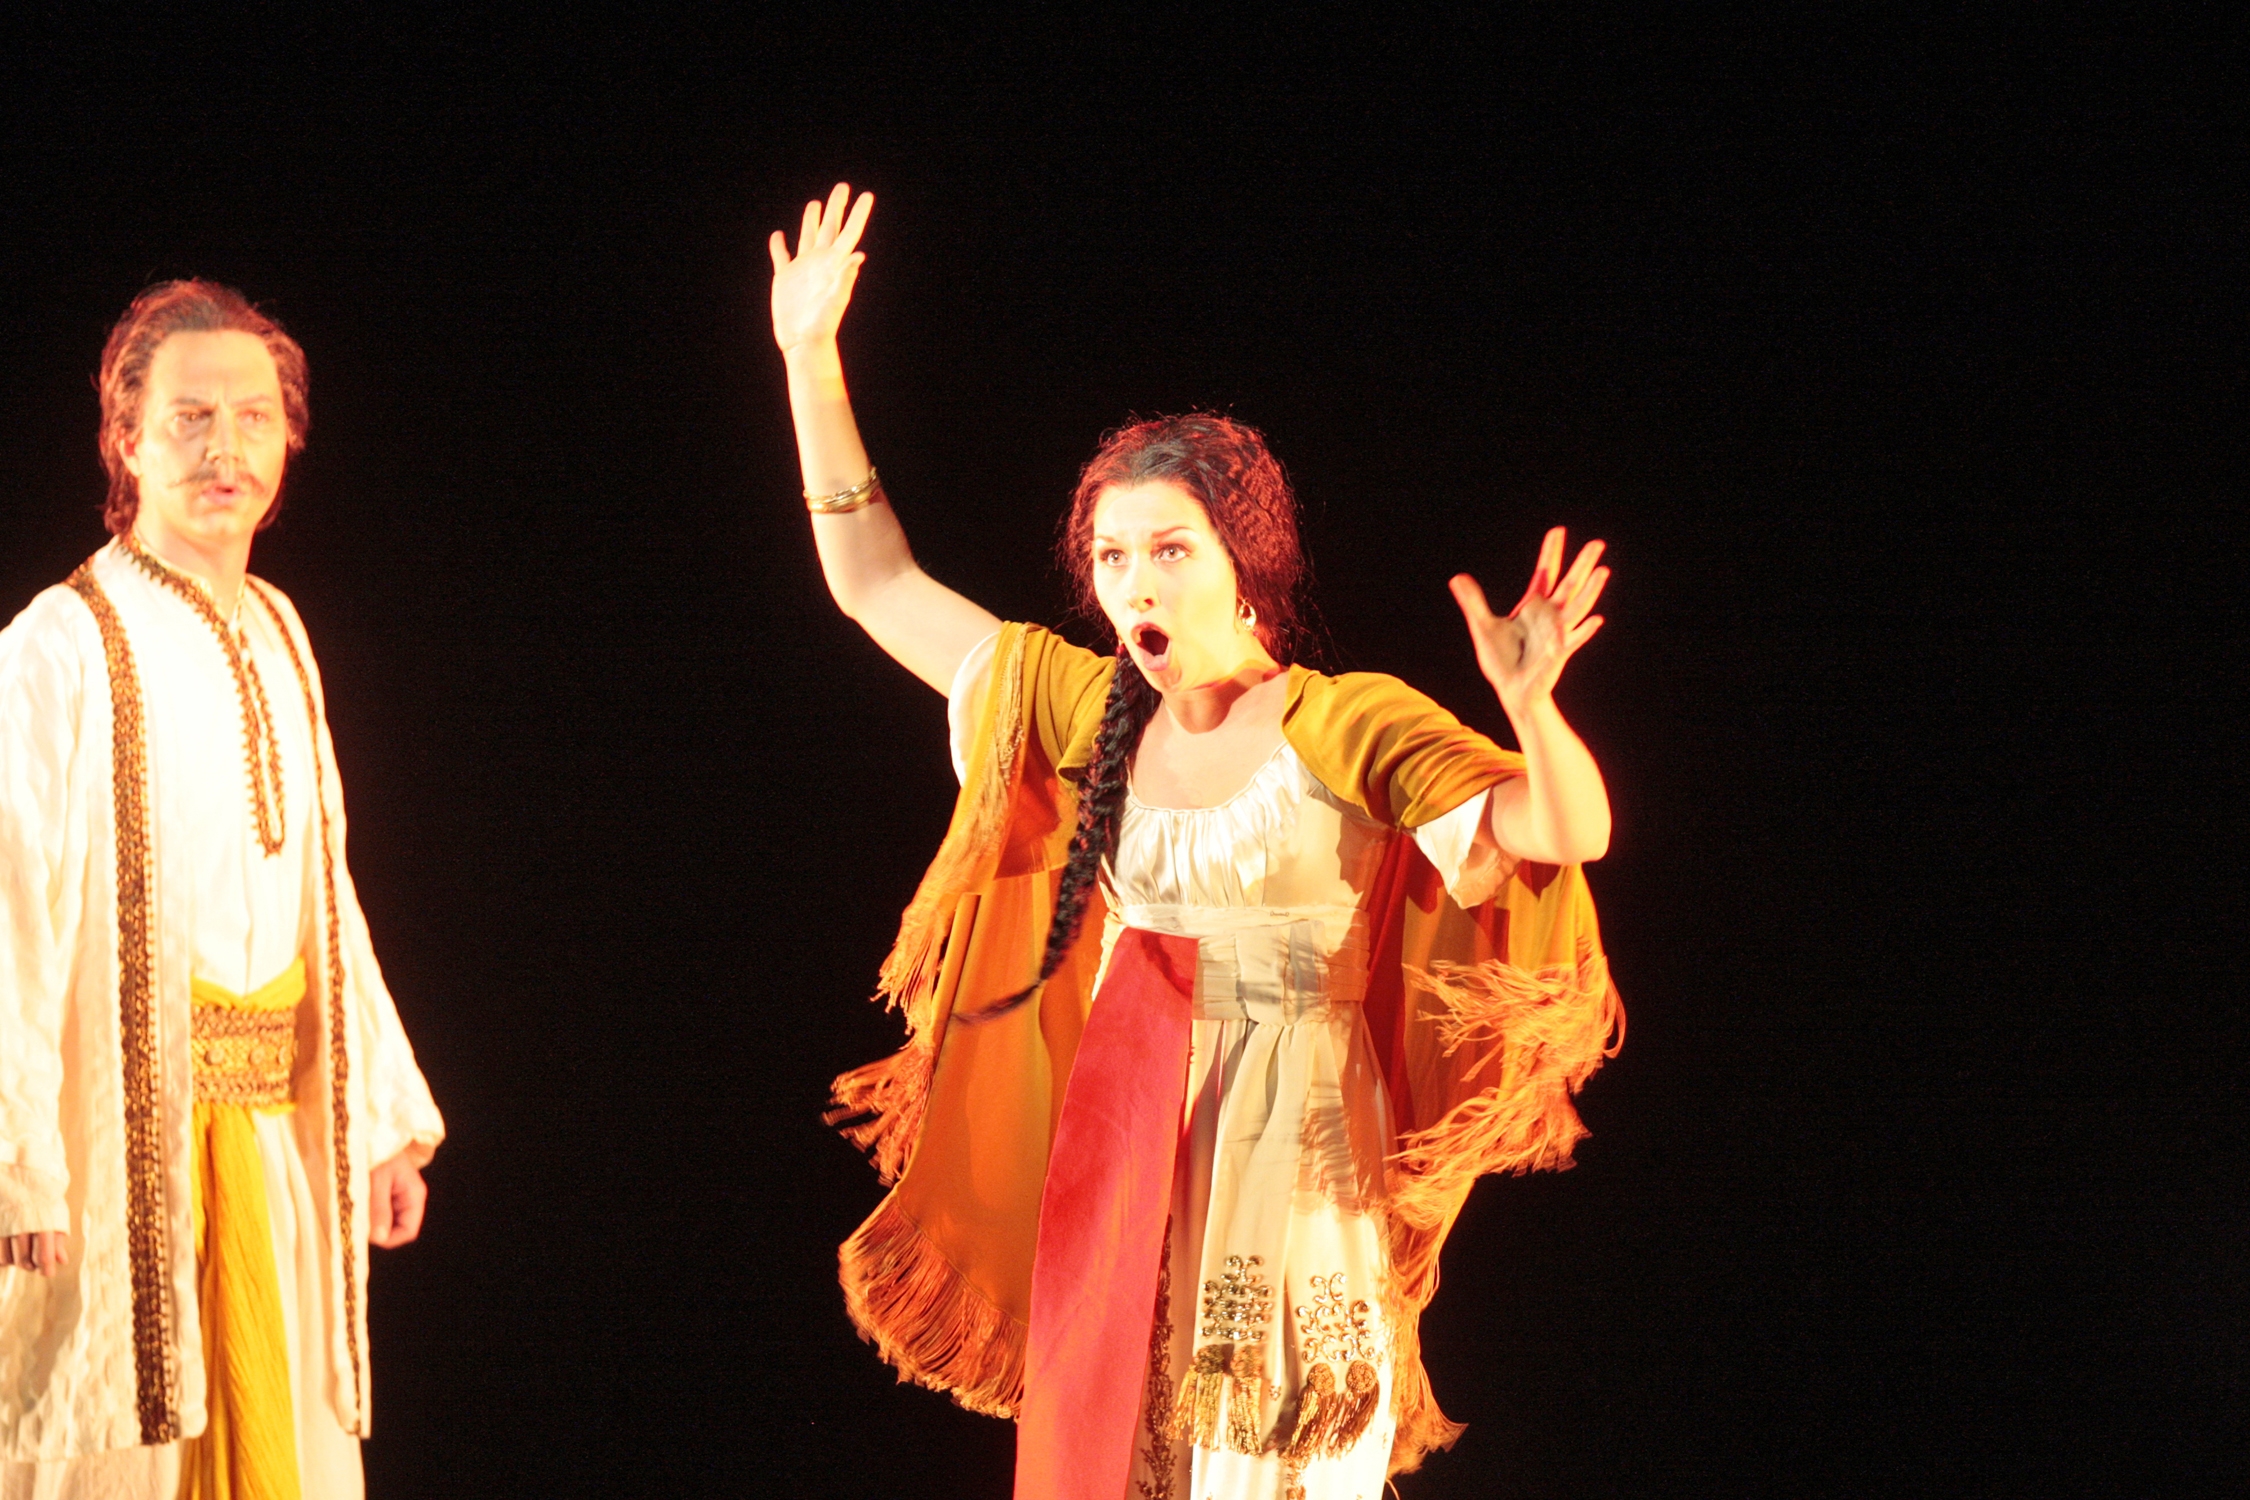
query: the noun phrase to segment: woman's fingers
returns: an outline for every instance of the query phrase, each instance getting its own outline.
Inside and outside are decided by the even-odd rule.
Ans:
[[[817,243],[823,247],[833,244],[842,230],[849,198],[849,185],[839,182],[831,191],[820,219]]]
[[[1596,569],[1563,598],[1563,610],[1566,620],[1574,626],[1589,614],[1609,579],[1611,570],[1605,567]]]
[[[1568,600],[1584,583],[1593,570],[1604,549],[1604,544],[1598,539],[1585,544],[1555,592],[1557,600]]]
[[[1468,574],[1462,572],[1449,580],[1449,588],[1473,631],[1494,617],[1486,596],[1477,580]]]
[[[1535,568],[1532,589],[1543,594],[1551,594],[1562,571],[1562,556],[1565,543],[1565,528],[1558,526],[1549,529],[1543,538]]]
[[[1605,617],[1597,615],[1586,619],[1571,630],[1567,644],[1569,653],[1573,653],[1594,636],[1601,628],[1605,622]]]
[[[867,223],[874,204],[874,193],[864,191],[852,207],[837,240],[840,249],[850,253],[855,249]]]
[[[874,196],[871,192],[860,194],[856,204],[851,202],[849,184],[837,183],[827,200],[808,200],[801,220],[794,258],[801,259],[813,250],[834,246],[847,253],[854,249],[872,211]],[[778,270],[791,262],[786,235],[777,230],[768,243]]]

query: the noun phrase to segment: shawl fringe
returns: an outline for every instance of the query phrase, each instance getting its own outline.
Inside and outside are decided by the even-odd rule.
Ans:
[[[945,1393],[965,1409],[1002,1418],[1015,1418],[1021,1403],[1028,1327],[982,1296],[889,1198],[839,1250],[840,1275],[849,1314],[863,1339],[874,1344],[880,1357],[899,1371],[899,1378]]]
[[[1419,1354],[1419,1316],[1438,1289],[1440,1249],[1474,1182],[1480,1175],[1568,1169],[1575,1143],[1587,1134],[1569,1099],[1623,1043],[1625,1014],[1602,955],[1588,950],[1574,963],[1529,970],[1496,959],[1473,965],[1442,962],[1404,970],[1410,982],[1441,1002],[1436,1034],[1447,1057],[1467,1047],[1484,1053],[1464,1075],[1472,1080],[1497,1060],[1497,1077],[1434,1124],[1404,1137],[1392,1161],[1397,1174],[1386,1205],[1392,1281],[1387,1310],[1393,1331],[1395,1437],[1389,1469],[1393,1475],[1417,1470],[1431,1449],[1451,1448],[1466,1427],[1447,1418],[1436,1402]]]
[[[824,1121],[867,1155],[884,1186],[893,1185],[902,1174],[925,1117],[936,1058],[935,1037],[917,1037],[897,1053],[846,1072],[834,1080]]]
[[[1403,1317],[1392,1315],[1394,1441],[1386,1472],[1392,1476],[1418,1470],[1431,1450],[1452,1448],[1467,1426],[1449,1419],[1438,1406],[1419,1352],[1419,1306]]]
[[[1010,626],[995,653],[988,704],[992,725],[977,743],[992,748],[974,759],[946,836],[901,919],[897,937],[880,970],[874,999],[903,1014],[907,1031],[906,1046],[891,1056],[846,1072],[835,1079],[824,1120],[869,1157],[884,1185],[894,1184],[903,1173],[922,1129],[942,1028],[939,980],[960,897],[989,875],[1002,848],[1023,744],[1022,661],[1025,633],[1020,626]]]
[[[1624,1011],[1602,955],[1586,951],[1575,964],[1527,970],[1496,959],[1472,965],[1437,962],[1427,970],[1407,968],[1409,981],[1432,994],[1445,1009],[1437,1030],[1447,1057],[1468,1046],[1486,1053],[1464,1075],[1472,1080],[1497,1058],[1498,1077],[1431,1126],[1404,1137],[1393,1160],[1401,1178],[1389,1201],[1393,1211],[1417,1229],[1448,1225],[1476,1177],[1569,1168],[1575,1143],[1587,1134],[1569,1100],[1623,1043]]]

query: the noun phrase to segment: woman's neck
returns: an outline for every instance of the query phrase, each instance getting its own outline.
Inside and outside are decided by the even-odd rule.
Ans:
[[[1191,688],[1176,688],[1162,694],[1164,713],[1183,731],[1190,734],[1204,734],[1223,727],[1240,707],[1254,711],[1264,705],[1254,696],[1256,690],[1285,675],[1285,670],[1260,651],[1258,658],[1243,663],[1231,674],[1215,682]]]

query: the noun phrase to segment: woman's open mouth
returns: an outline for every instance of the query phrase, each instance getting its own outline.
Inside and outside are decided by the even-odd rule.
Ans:
[[[1144,657],[1148,667],[1159,671],[1168,665],[1171,640],[1168,634],[1158,626],[1144,623],[1133,628],[1130,633],[1132,643]]]

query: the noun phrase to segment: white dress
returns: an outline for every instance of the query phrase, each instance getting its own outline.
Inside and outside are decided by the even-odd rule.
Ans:
[[[1159,809],[1128,795],[1104,889],[1110,905],[1104,952],[1126,926],[1198,938],[1199,956],[1181,1149],[1174,1176],[1169,1252],[1152,1331],[1146,1401],[1124,1500],[1379,1500],[1393,1439],[1384,1235],[1369,1209],[1380,1197],[1391,1134],[1384,1088],[1359,1003],[1367,990],[1370,889],[1397,829],[1363,816],[1319,782],[1285,742],[1232,798],[1208,809]],[[1180,1391],[1206,1345],[1249,1346],[1264,1375],[1254,1421],[1236,1442],[1222,1431],[1207,1445],[1173,1436]],[[1488,900],[1503,867],[1486,829],[1489,794],[1481,794],[1411,834],[1465,905]],[[1340,1390],[1354,1364],[1370,1366],[1378,1382],[1372,1417],[1340,1455],[1288,1457],[1308,1378],[1321,1363]],[[953,693],[956,768],[966,763],[964,705],[989,671],[989,642],[964,662]]]

